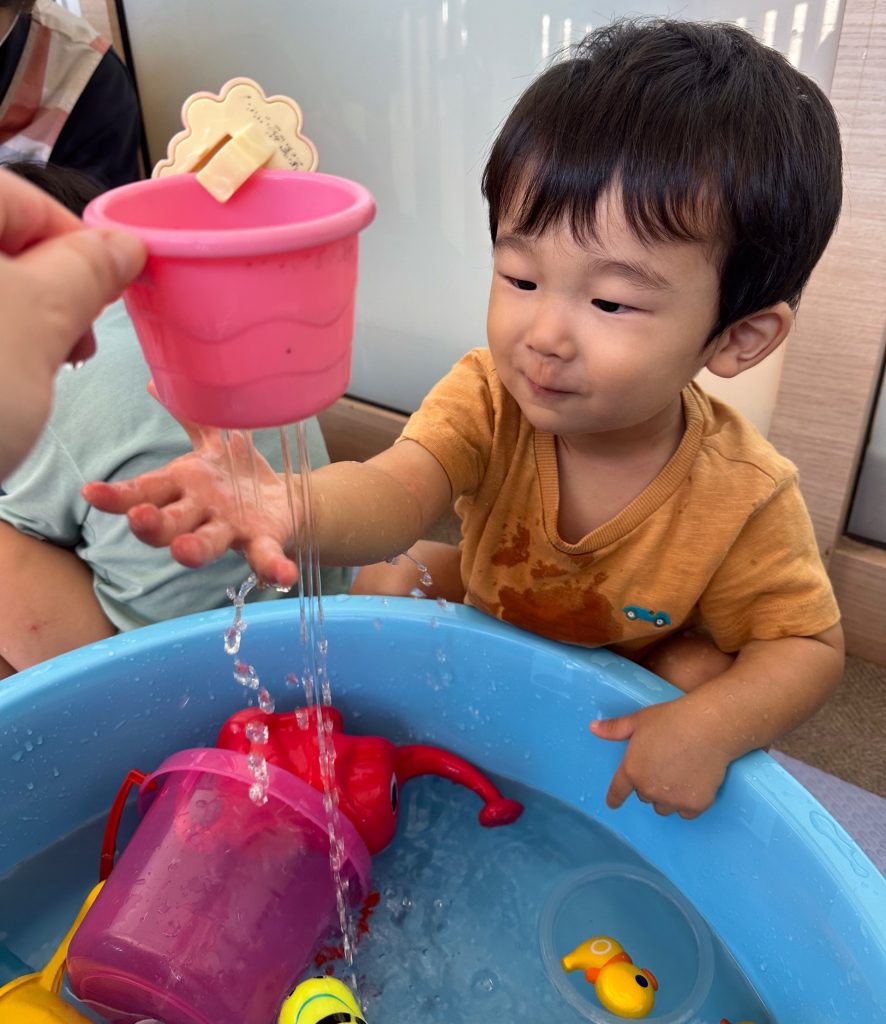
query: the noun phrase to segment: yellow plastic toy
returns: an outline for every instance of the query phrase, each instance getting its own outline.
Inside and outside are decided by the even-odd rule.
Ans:
[[[326,1020],[340,1022],[344,1024],[367,1024],[362,1016],[362,1011],[349,988],[337,979],[330,977],[318,977],[302,982],[284,1002],[278,1017],[278,1024],[319,1024]]]
[[[68,947],[74,934],[97,895],[103,883],[99,883],[88,895],[71,927],[42,971],[25,975],[12,981],[0,988],[0,1024],[89,1024],[88,1019],[76,1011],[73,1006],[61,998],[60,991]]]
[[[562,968],[568,972],[582,969],[588,982],[594,985],[597,997],[604,1008],[621,1017],[637,1019],[647,1016],[653,1008],[658,983],[651,971],[635,968],[631,958],[617,941],[608,936],[595,936],[583,942],[561,960]]]

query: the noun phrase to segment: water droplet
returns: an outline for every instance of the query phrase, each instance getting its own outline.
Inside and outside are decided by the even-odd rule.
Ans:
[[[258,744],[263,744],[267,743],[269,736],[269,730],[267,725],[263,722],[255,720],[248,723],[245,728],[245,735],[250,742]]]
[[[251,801],[258,806],[262,806],[267,803],[268,799],[265,788],[261,783],[257,782],[251,785],[249,789],[249,796]]]

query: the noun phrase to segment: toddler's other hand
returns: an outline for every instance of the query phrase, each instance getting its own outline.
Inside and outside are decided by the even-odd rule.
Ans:
[[[686,697],[648,707],[624,716],[592,722],[589,727],[594,735],[602,739],[628,742],[623,758],[611,781],[606,799],[608,806],[618,809],[634,790],[642,802],[651,803],[658,814],[667,815],[677,812],[682,818],[696,818],[713,803],[731,759],[725,751],[725,745],[714,736],[700,715],[696,715],[692,706],[685,704]]]
[[[126,514],[132,531],[140,540],[154,547],[169,546],[174,559],[193,569],[214,561],[230,549],[239,550],[264,582],[290,587],[298,577],[297,567],[284,551],[292,536],[293,526],[284,482],[238,431],[230,432],[230,457],[217,430],[183,423],[196,450],[159,469],[120,483],[90,482],[82,488],[83,497],[97,508],[108,513]],[[300,504],[293,494],[298,526],[300,522]]]

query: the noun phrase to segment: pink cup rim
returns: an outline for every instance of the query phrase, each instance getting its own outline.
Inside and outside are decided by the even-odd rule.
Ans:
[[[253,175],[241,189],[277,188],[282,181],[302,189],[336,190],[346,193],[351,203],[343,210],[297,222],[249,227],[209,229],[179,228],[160,228],[138,223],[136,218],[122,216],[119,208],[128,206],[131,199],[145,193],[164,191],[204,191],[193,174],[185,174],[138,181],[107,191],[90,202],[83,213],[84,223],[93,228],[124,230],[141,238],[153,256],[216,258],[260,255],[311,248],[351,236],[364,228],[373,220],[376,208],[372,194],[363,186],[347,178],[316,172],[260,170]]]
[[[174,773],[208,773],[241,782],[245,786],[244,798],[249,799],[246,790],[254,780],[247,763],[247,755],[222,748],[190,748],[175,753],[166,758],[155,771],[145,777],[138,791],[138,809],[140,818],[145,814],[161,787],[153,784]],[[325,833],[327,829],[327,819],[323,796],[319,791],[290,772],[274,765],[268,765],[267,798],[280,800]],[[340,813],[339,818],[345,855],[360,882],[362,899],[368,894],[371,871],[371,857],[365,844],[354,825]]]

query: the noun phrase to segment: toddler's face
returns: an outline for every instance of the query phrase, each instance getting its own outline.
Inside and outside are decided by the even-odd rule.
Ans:
[[[535,238],[515,234],[507,221],[499,224],[487,324],[489,345],[498,373],[530,422],[538,429],[579,441],[582,435],[612,434],[615,440],[640,443],[663,419],[672,419],[681,390],[716,352],[717,340],[704,347],[718,313],[719,275],[706,247],[698,243],[643,243],[628,227],[617,203],[600,203],[595,241],[584,247],[576,242],[568,228],[554,228]]]

